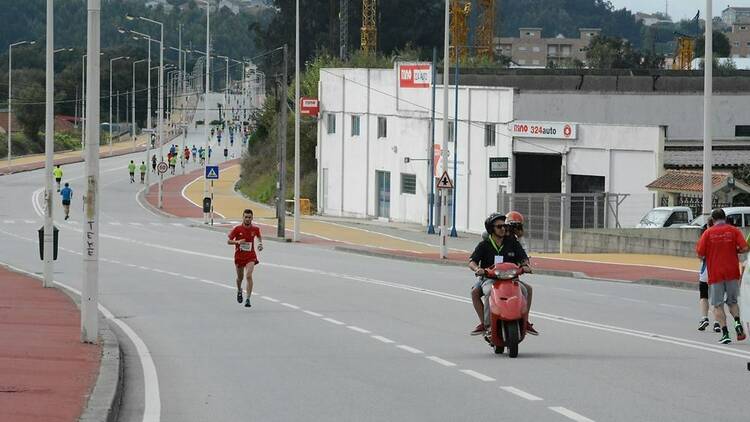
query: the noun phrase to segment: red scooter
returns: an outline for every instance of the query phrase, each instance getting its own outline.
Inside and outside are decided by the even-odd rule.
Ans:
[[[528,318],[527,301],[522,291],[522,287],[519,281],[519,276],[524,272],[522,268],[512,263],[500,263],[485,270],[485,277],[495,280],[492,284],[485,287],[484,293],[489,303],[489,329],[484,339],[493,347],[496,354],[502,354],[507,346],[509,357],[514,358],[518,356],[518,347],[525,337]],[[487,316],[487,306],[484,312]]]

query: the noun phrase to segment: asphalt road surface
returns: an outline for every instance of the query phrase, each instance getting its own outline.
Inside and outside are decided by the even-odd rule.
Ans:
[[[100,301],[120,324],[115,329],[125,350],[125,392],[120,421],[290,421],[295,420],[418,421],[494,420],[521,421],[746,421],[749,344],[716,345],[718,334],[697,332],[697,292],[665,288],[534,275],[524,276],[535,288],[533,321],[542,335],[525,339],[517,359],[494,355],[481,338],[467,335],[477,322],[467,294],[474,277],[468,269],[374,258],[338,252],[323,246],[297,245],[266,240],[255,275],[256,295],[249,310],[236,302],[231,246],[226,245],[226,233],[204,229],[200,223],[157,216],[140,205],[135,198],[144,185],[129,183],[126,166],[130,159],[140,160],[143,154],[101,160]],[[41,171],[1,177],[0,254],[3,262],[34,272],[42,272],[35,232],[42,224],[39,189],[44,185]],[[71,220],[64,223],[58,196],[53,203],[62,249],[55,265],[55,280],[81,290],[82,266],[81,204],[83,164],[65,165],[65,178],[75,189]],[[191,134],[188,143],[201,137]]]

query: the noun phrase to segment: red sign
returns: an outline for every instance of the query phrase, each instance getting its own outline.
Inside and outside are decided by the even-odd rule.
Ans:
[[[319,112],[319,103],[318,99],[302,97],[300,100],[301,105],[300,106],[300,114],[310,116],[317,116]]]
[[[430,64],[401,64],[399,67],[399,84],[400,88],[429,88],[431,85],[432,72]]]

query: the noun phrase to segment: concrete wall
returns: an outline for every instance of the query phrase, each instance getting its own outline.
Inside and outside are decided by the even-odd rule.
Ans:
[[[701,230],[693,229],[666,228],[668,229],[581,229],[569,230],[564,233],[563,252],[568,253],[624,253],[670,255],[676,256],[695,257],[695,247]]]

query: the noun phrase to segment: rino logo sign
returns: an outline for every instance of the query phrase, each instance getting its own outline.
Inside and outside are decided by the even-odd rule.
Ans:
[[[431,80],[432,72],[430,64],[400,64],[398,69],[399,77],[399,88],[429,88],[431,85]]]
[[[561,139],[573,140],[577,138],[577,125],[573,123],[547,122],[516,121],[508,125],[508,129],[511,135],[515,137],[538,138]]]

